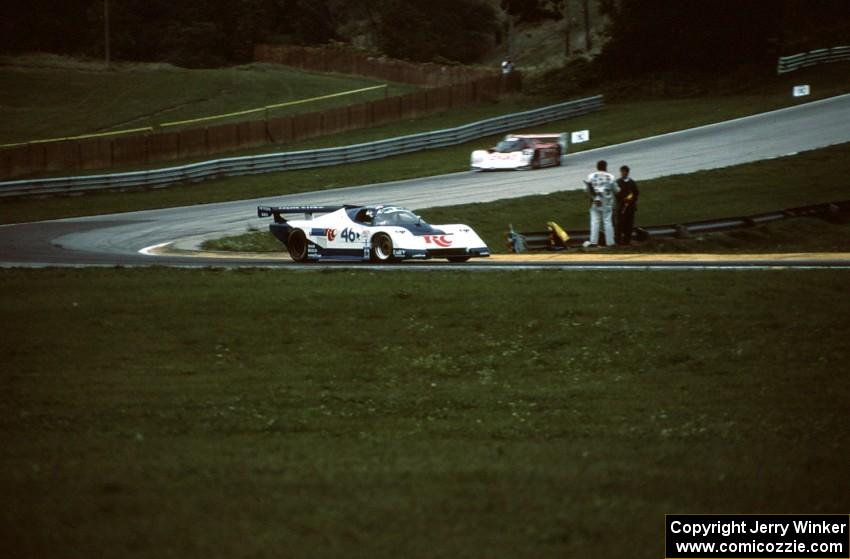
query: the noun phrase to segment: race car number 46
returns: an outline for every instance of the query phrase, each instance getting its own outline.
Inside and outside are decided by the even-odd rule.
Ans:
[[[354,242],[360,238],[360,233],[350,228],[345,228],[340,235],[340,237],[347,242]]]

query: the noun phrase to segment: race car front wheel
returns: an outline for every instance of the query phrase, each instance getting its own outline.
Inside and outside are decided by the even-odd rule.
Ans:
[[[391,262],[393,259],[393,244],[391,238],[387,235],[383,233],[379,233],[373,237],[371,254],[373,262],[382,262],[380,263]]]
[[[540,164],[541,155],[539,150],[535,150],[533,156],[530,166],[531,169],[539,169],[541,165]]]
[[[298,262],[306,262],[307,260],[308,246],[306,236],[302,230],[296,229],[289,236],[287,246],[289,254],[293,261]]]

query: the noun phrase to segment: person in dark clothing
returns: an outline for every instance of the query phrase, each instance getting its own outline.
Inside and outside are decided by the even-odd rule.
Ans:
[[[617,212],[616,231],[615,236],[617,244],[622,245],[630,245],[634,226],[634,216],[637,209],[637,204],[639,193],[637,183],[629,176],[630,172],[630,168],[624,165],[620,169],[621,177],[616,181],[620,191],[616,194],[617,204]]]

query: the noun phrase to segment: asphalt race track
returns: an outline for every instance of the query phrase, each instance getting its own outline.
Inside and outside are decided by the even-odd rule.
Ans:
[[[256,219],[256,205],[394,203],[415,209],[479,202],[582,188],[582,180],[599,159],[607,159],[612,169],[627,163],[638,180],[728,166],[786,155],[850,141],[850,94],[766,113],[569,155],[564,167],[526,172],[477,173],[465,172],[419,179],[242,201],[32,223],[0,226],[0,266],[108,266],[121,265],[206,266],[259,266],[290,267],[294,264],[281,259],[213,258],[171,252],[159,255],[139,253],[145,248],[172,243],[179,248],[192,248],[204,239],[242,233],[249,227],[264,227],[268,221]],[[469,268],[492,269],[542,267],[573,268],[729,267],[734,268],[783,266],[850,267],[850,260],[761,260],[753,262],[714,260],[681,262],[596,260],[514,262],[496,261],[456,265],[418,264],[400,267],[407,269]]]

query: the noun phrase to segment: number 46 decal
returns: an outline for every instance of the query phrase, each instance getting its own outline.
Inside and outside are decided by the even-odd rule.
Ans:
[[[340,238],[347,242],[352,243],[360,238],[360,233],[350,228],[345,228],[340,235]]]

